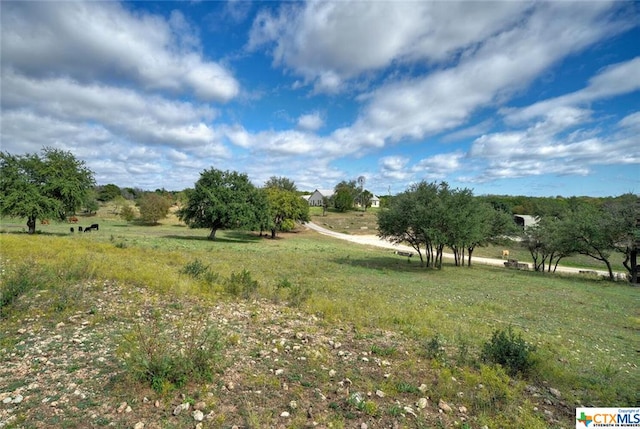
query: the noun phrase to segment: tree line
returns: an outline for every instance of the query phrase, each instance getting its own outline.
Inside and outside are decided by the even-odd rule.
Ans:
[[[441,267],[443,250],[448,247],[453,251],[456,266],[464,265],[465,252],[469,266],[475,248],[510,237],[516,239],[530,252],[535,270],[542,272],[555,271],[561,259],[577,254],[586,255],[606,265],[610,279],[614,279],[611,259],[615,254],[620,255],[631,283],[638,284],[637,252],[640,247],[640,196],[631,193],[609,198],[574,197],[569,199],[559,198],[536,198],[488,196],[474,197],[470,189],[451,189],[446,182],[438,183],[420,182],[390,199],[387,209],[383,209],[378,215],[379,236],[396,243],[407,243],[414,248],[426,266]],[[531,211],[525,214],[537,215],[539,221],[533,226],[518,230],[513,220],[513,214],[520,211],[525,203]]]
[[[444,248],[451,248],[456,266],[470,265],[475,248],[510,237],[518,236],[529,251],[536,271],[554,271],[562,259],[575,254],[586,255],[605,264],[612,280],[614,276],[611,260],[614,254],[621,254],[631,282],[638,283],[637,251],[640,246],[640,198],[632,193],[607,198],[573,197],[540,198],[501,196],[474,196],[470,189],[453,189],[445,182],[435,183],[419,182],[398,195],[385,198],[383,208],[378,214],[378,230],[381,237],[397,243],[407,243],[415,249],[424,265],[428,267],[441,267]],[[160,189],[150,192],[129,188],[122,189],[112,184],[96,187],[93,172],[69,152],[45,147],[40,154],[14,155],[0,151],[0,215],[27,218],[28,233],[35,233],[37,220],[56,218],[62,220],[82,209],[89,212],[97,210],[98,201],[114,200],[125,220],[132,220],[134,213],[128,201],[135,200],[144,222],[155,223],[167,215],[172,204],[179,201],[178,217],[190,227],[210,229],[209,238],[214,240],[219,229],[240,229],[269,232],[274,239],[278,232],[292,229],[297,221],[309,221],[309,208],[292,180],[282,177],[271,177],[261,189],[254,186],[246,174],[212,168],[203,171],[194,187],[177,193]],[[372,195],[363,189],[364,180],[340,182],[336,187],[332,202],[337,211],[351,210],[356,202],[366,208]],[[513,221],[513,213],[537,215],[540,221],[534,226],[519,231]]]
[[[309,220],[309,205],[300,197],[293,181],[282,177],[273,177],[266,182],[264,188],[256,188],[249,180],[247,175],[233,171],[222,171],[213,168],[203,171],[194,188],[175,193],[160,189],[150,192],[129,188],[122,189],[115,185],[95,186],[94,173],[71,153],[50,147],[44,147],[41,154],[14,155],[0,151],[0,215],[27,218],[28,233],[35,234],[37,220],[56,219],[63,221],[83,209],[89,213],[97,211],[98,201],[114,201],[122,217],[129,221],[136,217],[129,201],[135,200],[143,222],[154,223],[166,217],[171,206],[179,200],[182,206],[177,212],[179,218],[192,228],[210,228],[209,238],[214,239],[218,229],[241,229],[269,231],[274,239],[278,232],[292,229],[296,222]]]

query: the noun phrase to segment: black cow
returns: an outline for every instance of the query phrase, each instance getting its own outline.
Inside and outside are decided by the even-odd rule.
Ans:
[[[88,228],[93,229],[95,229],[97,232],[99,229],[99,224],[93,224]]]
[[[74,227],[70,227],[70,233],[74,233]]]
[[[78,232],[83,232],[83,230],[82,226],[78,226]]]
[[[85,233],[88,233],[92,231],[93,230],[89,227],[86,227],[84,230]]]

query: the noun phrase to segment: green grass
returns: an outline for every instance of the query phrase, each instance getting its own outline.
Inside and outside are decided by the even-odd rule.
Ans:
[[[26,255],[49,273],[59,267],[73,267],[74,275],[119,281],[124,284],[148,287],[171,296],[192,295],[203,297],[223,294],[223,281],[216,287],[209,287],[200,279],[185,273],[185,267],[204,266],[224,280],[244,271],[257,285],[256,294],[269,298],[295,286],[311,294],[298,306],[302,311],[320,318],[326,325],[353,326],[358,330],[385,330],[395,332],[424,345],[437,336],[447,353],[453,357],[463,343],[466,353],[479,355],[482,346],[496,330],[512,327],[536,348],[540,363],[531,381],[547,384],[561,390],[570,406],[575,403],[597,406],[633,405],[640,376],[637,366],[637,351],[640,347],[640,290],[621,283],[610,283],[567,276],[557,276],[476,265],[462,268],[446,264],[442,270],[429,270],[397,258],[390,251],[351,244],[309,232],[285,234],[278,240],[263,239],[252,233],[221,231],[216,243],[205,239],[209,231],[189,229],[171,222],[151,227],[131,225],[118,220],[100,220],[99,232],[69,235],[68,224],[52,224],[41,234],[32,236],[12,232],[15,228],[3,222],[0,243],[2,266],[15,267]],[[394,347],[381,343],[369,349],[374,356],[392,356],[399,353]],[[477,403],[487,407],[499,399],[476,397]],[[459,377],[476,382],[469,371],[461,370]],[[496,389],[503,389],[501,376],[496,379]],[[450,388],[441,383],[441,393]],[[395,387],[411,393],[407,386]],[[419,365],[414,360],[406,365]]]

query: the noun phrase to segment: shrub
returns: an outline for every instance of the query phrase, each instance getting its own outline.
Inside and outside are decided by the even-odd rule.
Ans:
[[[521,334],[516,335],[510,325],[507,331],[501,330],[494,331],[491,340],[484,344],[481,357],[484,362],[501,365],[512,377],[518,374],[528,375],[535,365],[534,353],[535,347],[529,344],[522,338]]]
[[[119,214],[121,218],[127,222],[131,222],[135,219],[136,215],[134,208],[128,204],[127,204],[122,207],[120,214]]]
[[[195,260],[186,264],[180,271],[181,274],[185,274],[190,276],[196,279],[206,274],[209,270],[209,266],[204,264],[203,262],[196,258]]]
[[[427,358],[440,362],[444,362],[446,357],[445,352],[444,345],[442,339],[440,335],[437,334],[429,340],[425,345],[425,354]]]
[[[127,369],[134,379],[146,383],[158,393],[164,393],[183,386],[189,382],[209,382],[213,380],[215,372],[219,370],[221,365],[221,352],[223,345],[219,332],[203,323],[195,323],[187,333],[178,327],[170,327],[160,321],[160,316],[156,315],[147,326],[138,324],[131,332],[124,335],[122,345],[120,349]]]
[[[258,288],[258,282],[252,279],[250,272],[245,269],[240,273],[232,273],[230,277],[225,281],[224,290],[228,293],[234,296],[240,296],[247,300],[256,293]]]

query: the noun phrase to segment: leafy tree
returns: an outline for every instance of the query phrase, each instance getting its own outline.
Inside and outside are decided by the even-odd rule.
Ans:
[[[264,188],[274,188],[292,192],[297,192],[297,187],[293,181],[285,177],[276,176],[272,176],[267,182],[265,182]]]
[[[360,197],[361,203],[365,210],[366,212],[366,209],[371,207],[372,203],[373,194],[369,191],[368,190],[364,190],[360,195]]]
[[[281,231],[292,222],[299,221],[309,221],[309,204],[295,192],[275,187],[270,187],[265,189],[266,194],[269,207],[271,237],[275,238],[278,231]]]
[[[142,221],[153,224],[157,224],[159,220],[167,217],[172,202],[166,197],[157,193],[148,193],[140,198],[138,204]]]
[[[616,218],[614,213],[590,204],[583,204],[577,206],[575,210],[570,214],[570,218],[566,230],[567,235],[566,239],[575,244],[577,253],[588,256],[605,263],[611,280],[615,280],[610,260],[611,253],[616,247],[625,230],[624,221]]]
[[[218,229],[256,229],[264,226],[268,208],[265,194],[257,189],[249,180],[247,175],[232,171],[222,171],[213,168],[202,172],[193,189],[185,191],[187,201],[184,207],[179,210],[178,214],[179,218],[192,228],[210,228],[209,239],[214,240]]]
[[[97,199],[98,201],[105,202],[110,201],[119,196],[121,196],[121,190],[117,185],[113,184],[109,184],[97,187],[98,194]]]
[[[523,242],[529,251],[532,257],[535,271],[546,271],[551,272],[556,270],[560,260],[577,252],[577,246],[571,230],[573,226],[570,218],[561,219],[554,217],[544,217],[535,225],[527,228],[524,232],[524,238]]]
[[[335,209],[341,212],[345,212],[352,209],[357,196],[359,195],[360,191],[355,180],[350,181],[343,181],[336,185],[334,189],[334,193],[333,200]]]
[[[14,155],[4,152],[0,152],[0,213],[5,216],[26,217],[29,234],[35,233],[36,220],[56,217],[62,220],[66,218],[67,214],[72,214],[79,210],[86,201],[88,192],[94,185],[93,172],[85,166],[84,162],[76,159],[74,155],[68,152],[52,148],[45,147],[40,155],[36,154]]]
[[[639,284],[639,277],[637,261],[638,252],[640,248],[640,196],[632,194],[624,194],[613,201],[605,204],[605,210],[611,214],[612,218],[619,222],[618,231],[619,235],[614,244],[616,250],[624,255],[623,265],[627,268],[629,281],[633,284]]]

